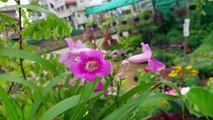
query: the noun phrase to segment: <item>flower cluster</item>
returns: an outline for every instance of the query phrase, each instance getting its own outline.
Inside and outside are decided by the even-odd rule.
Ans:
[[[70,49],[70,51],[62,55],[59,61],[69,67],[71,72],[74,76],[76,78],[81,78],[83,82],[85,80],[89,82],[93,82],[97,77],[101,78],[105,78],[111,73],[112,69],[112,64],[104,58],[105,56],[101,50],[98,50],[87,48],[86,45],[79,40],[74,42],[71,38],[66,38],[65,41],[67,42],[68,46]],[[152,57],[152,51],[148,44],[144,44],[142,41],[141,46],[142,44],[142,49],[144,53],[138,55],[132,56],[122,62],[122,64],[129,63],[135,63],[148,62],[149,67],[152,71],[157,72],[164,68],[165,66],[163,63],[153,58]],[[103,81],[99,81],[99,82],[94,90],[94,92],[96,92],[100,91],[104,87],[104,83]],[[122,54],[126,51],[120,51],[121,55]],[[111,90],[107,89],[109,94]]]
[[[183,96],[184,95],[190,90],[190,87],[186,87],[178,86],[178,88]],[[166,90],[166,94],[168,94],[177,96],[177,93],[175,89],[173,88],[169,89],[167,92]]]
[[[199,79],[198,75],[199,71],[195,69],[191,66],[182,67],[182,66],[177,65],[175,66],[171,66],[166,69],[163,69],[162,71],[155,73],[151,72],[150,69],[145,67],[142,71],[138,73],[139,81],[143,83],[143,82],[147,81],[146,79],[158,81],[161,80],[165,80],[170,81],[179,85],[181,85],[185,87],[188,86],[192,86],[197,85]]]
[[[193,76],[197,76],[199,72],[198,70],[193,69],[193,67],[189,65],[190,66],[185,67],[185,68],[181,66],[174,66],[172,71],[170,72],[169,77],[175,77],[181,74],[186,74],[188,77]]]

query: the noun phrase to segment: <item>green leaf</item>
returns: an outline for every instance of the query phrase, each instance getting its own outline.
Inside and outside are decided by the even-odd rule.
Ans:
[[[57,116],[70,109],[71,108],[77,106],[75,105],[79,105],[82,103],[79,103],[80,97],[80,95],[76,95],[71,97],[70,97],[58,103],[52,107],[41,116],[38,120],[51,120]],[[95,97],[99,96],[101,96],[99,95],[103,93],[95,93],[91,95],[89,99],[95,98]],[[81,102],[85,102],[87,101],[83,101]]]
[[[17,24],[14,18],[11,17],[6,14],[2,13],[0,13],[0,17],[1,21],[0,26],[0,32],[3,32],[7,30],[7,31],[12,30],[15,28],[11,26],[17,26]]]
[[[213,103],[212,105],[213,99],[213,93],[212,93],[209,91],[203,88],[199,88],[198,87],[194,88],[191,88],[189,92],[186,95],[187,99],[199,109],[201,113],[202,112],[205,115],[213,117]]]
[[[0,74],[0,80],[2,80],[14,82],[19,83],[27,87],[28,87],[34,91],[36,91],[34,92],[38,94],[37,95],[41,98],[43,98],[41,91],[32,83],[28,81],[27,81],[22,78],[18,76],[7,75],[5,74]]]
[[[30,111],[32,106],[32,102],[29,98],[26,102],[26,103],[23,108],[24,119],[27,120],[29,114],[31,114]]]
[[[169,82],[162,82],[160,83],[165,84],[175,89],[176,93],[177,93],[179,98],[180,98],[181,102],[182,114],[183,115],[184,115],[184,100],[182,95],[179,89],[176,85],[176,84]],[[183,116],[183,117],[184,117],[185,116]]]
[[[13,9],[16,8],[24,8],[39,12],[45,13],[47,15],[51,17],[59,19],[56,15],[45,9],[39,6],[35,5],[8,5],[10,6],[1,7],[0,10],[10,9],[13,8]]]
[[[4,103],[8,116],[8,118],[11,120],[18,120],[18,115],[17,115],[15,110],[10,99],[9,99],[7,95],[1,86],[0,87],[0,95],[2,99],[3,105]]]
[[[148,90],[147,90],[143,92],[141,92],[141,95],[137,98],[134,100],[130,101],[126,104],[122,106],[114,111],[110,111],[111,113],[102,120],[121,120],[125,118],[128,114],[137,108],[140,104],[141,103],[142,103],[151,92],[151,89],[150,89]]]
[[[62,78],[69,74],[70,74],[70,72],[66,72],[64,73],[63,73],[59,75],[52,80],[51,79],[49,83],[42,91],[42,93],[44,97],[48,94],[53,87],[56,86],[57,83],[61,80],[62,80]],[[40,105],[42,101],[42,99],[35,99],[35,101],[33,105],[32,106],[31,111],[28,117],[28,120],[32,120],[33,115],[35,114]]]
[[[119,97],[119,99],[117,100],[120,106],[128,101],[131,97],[137,93],[142,92],[140,91],[144,91],[151,88],[152,87],[159,84],[158,82],[152,82],[154,83],[149,83],[140,85],[135,87],[136,88],[133,88],[125,94],[123,96]],[[99,118],[101,117],[99,116],[105,116],[115,109],[117,108],[116,105],[116,103],[111,104],[107,109],[106,109],[96,115],[97,120]]]
[[[158,102],[164,100],[175,100],[179,98],[178,96],[174,96],[165,94],[157,94],[155,95],[151,95],[144,100],[140,105],[143,106],[153,103]]]
[[[0,10],[19,8],[25,8],[34,11],[45,13],[47,16],[47,17],[34,23],[21,31],[22,36],[28,38],[33,38],[38,40],[42,38],[46,38],[47,40],[47,36],[53,35],[53,37],[58,38],[56,37],[63,38],[65,37],[63,36],[70,36],[71,31],[72,29],[68,22],[64,21],[66,20],[61,20],[61,19],[57,17],[58,16],[49,11],[39,6],[35,5],[11,5],[9,6],[8,6],[0,8]]]
[[[53,66],[49,63],[50,62],[44,59],[39,56],[37,56],[31,53],[27,52],[23,50],[20,50],[9,48],[0,47],[0,56],[15,57],[21,58],[33,61],[39,63],[45,68],[51,71],[56,72],[56,69],[52,67]]]
[[[7,2],[9,0],[0,0],[0,2]]]
[[[141,96],[134,100],[129,102],[126,104],[122,106],[116,110],[114,111],[110,114],[105,118],[103,119],[106,120],[122,120],[127,115],[138,107],[141,106],[139,107],[154,103],[155,102],[157,102],[163,100],[174,100],[178,98],[177,96],[174,96],[163,94],[152,95],[148,96],[148,95],[150,92],[150,90],[149,90],[142,92],[143,94]]]
[[[80,95],[75,95],[77,96],[73,96],[62,101],[58,103],[52,107],[41,116],[38,120],[51,120],[62,113],[71,108],[77,105],[80,98]]]
[[[68,116],[72,118],[70,119],[82,119],[82,118],[87,110],[85,106],[87,105],[87,101],[89,101],[90,97],[93,92],[95,87],[100,80],[100,78],[96,78],[96,80],[92,82],[85,82],[81,92],[80,94],[81,96],[79,101],[79,105],[74,108],[73,110],[69,111],[70,116]]]

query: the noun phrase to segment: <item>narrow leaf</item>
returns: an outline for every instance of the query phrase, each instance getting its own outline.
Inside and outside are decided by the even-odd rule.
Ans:
[[[45,68],[51,71],[55,71],[54,72],[56,71],[55,68],[53,68],[51,64],[46,60],[42,58],[41,57],[28,52],[21,50],[14,49],[10,48],[0,47],[0,56],[15,57],[21,58],[29,60],[36,62],[40,64]]]
[[[18,120],[18,115],[17,115],[15,110],[10,99],[9,99],[7,95],[1,86],[0,87],[0,95],[2,99],[3,103],[4,104],[7,111],[8,117],[10,120]]]
[[[51,79],[49,83],[42,91],[42,93],[44,97],[48,94],[53,87],[56,86],[57,83],[61,80],[62,80],[62,78],[71,73],[67,72],[64,72],[66,73],[63,73],[59,75],[52,80]],[[42,101],[43,100],[38,98],[36,99],[35,100],[32,106],[31,111],[28,117],[28,120],[30,120],[34,117],[33,116],[36,112],[40,105]]]
[[[81,103],[79,103],[80,97],[80,95],[76,95],[71,97],[70,97],[58,103],[52,107],[41,116],[38,120],[51,120],[57,116],[63,113],[71,108],[77,106],[75,105],[80,105]],[[103,93],[95,93],[91,95],[90,99],[94,98],[101,95]],[[82,104],[84,102],[86,101],[82,101]]]

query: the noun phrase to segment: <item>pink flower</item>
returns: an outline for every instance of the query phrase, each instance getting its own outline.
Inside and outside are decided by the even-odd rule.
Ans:
[[[98,92],[101,91],[104,86],[104,83],[101,81],[100,81],[94,90],[94,92]]]
[[[163,69],[165,66],[163,63],[155,59],[151,58],[149,58],[148,61],[148,65],[150,69],[154,72],[157,72]]]
[[[146,67],[142,69],[145,70],[143,71],[147,73],[150,72],[150,69]]]
[[[126,60],[122,61],[122,64],[133,63],[137,63],[148,62],[148,65],[150,69],[154,72],[157,72],[164,68],[166,66],[163,63],[153,58],[152,57],[152,51],[148,44],[144,44],[142,41],[141,46],[142,44],[142,50],[144,53],[136,55],[130,57]]]
[[[172,88],[166,92],[166,94],[173,95],[175,95],[176,97],[177,94],[175,89],[173,88]],[[184,87],[180,86],[177,88],[181,91],[183,88]]]
[[[84,78],[88,81],[91,82],[95,80],[96,76],[103,78],[108,75],[111,71],[112,70],[111,63],[105,60],[101,52],[97,50],[91,50],[87,52],[84,52],[86,51],[80,52],[80,58],[72,63],[70,66],[70,69],[72,73],[73,73],[75,77],[80,78]]]
[[[168,90],[166,93],[170,95],[177,95],[176,91],[174,90],[176,89],[171,88],[173,89]]]
[[[69,38],[65,38],[66,44],[67,42],[69,49],[70,47],[70,51],[67,53],[63,54],[59,60],[59,62],[63,63],[64,64],[68,67],[70,67],[70,66],[75,60],[75,59],[79,57],[80,52],[84,51],[88,51],[92,50],[90,48],[86,48],[86,45],[79,40],[75,42],[73,42],[73,40]]]

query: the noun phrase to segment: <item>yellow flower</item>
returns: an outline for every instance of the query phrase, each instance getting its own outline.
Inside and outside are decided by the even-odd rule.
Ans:
[[[178,75],[175,73],[171,73],[173,72],[169,73],[168,77],[169,76],[170,77],[174,77]]]
[[[213,77],[210,77],[209,80],[213,81]]]
[[[196,75],[200,72],[197,70],[192,70],[191,73],[187,74],[187,76],[198,76]]]
[[[178,66],[174,66],[175,69],[177,70],[181,70],[182,68],[183,67],[176,65]]]
[[[192,70],[191,72],[192,74],[196,74],[196,75],[200,72],[197,70]]]
[[[192,68],[191,64],[190,66],[189,64],[186,68],[186,70],[188,70]]]

